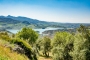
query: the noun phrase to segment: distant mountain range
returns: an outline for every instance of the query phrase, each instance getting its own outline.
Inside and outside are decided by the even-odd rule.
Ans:
[[[0,18],[5,18],[9,20],[9,19],[12,19],[12,21],[15,21],[15,20],[19,22],[21,21],[21,22],[25,22],[25,23],[32,23],[32,24],[37,24],[37,23],[48,23],[44,21],[40,21],[35,19],[31,19],[32,18],[22,17],[22,16],[18,16],[18,17],[10,16],[9,14],[8,16],[0,16]],[[8,19],[9,18],[9,19]]]
[[[57,28],[55,27],[62,28],[75,28],[79,27],[79,26],[81,23],[64,23],[52,22],[41,21],[36,19],[33,19],[26,17],[19,16],[17,17],[9,15],[7,16],[0,16],[0,28],[13,29],[19,29],[23,27],[37,28],[43,28],[52,27]],[[90,24],[83,23],[82,24],[89,26]]]

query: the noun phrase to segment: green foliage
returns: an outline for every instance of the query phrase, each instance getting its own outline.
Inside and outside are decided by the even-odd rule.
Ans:
[[[49,52],[51,49],[51,42],[50,38],[49,38],[45,36],[42,41],[42,45],[43,53],[47,58],[49,56]]]
[[[21,39],[27,40],[31,45],[35,43],[36,39],[38,38],[38,34],[33,30],[30,28],[24,28],[15,35]]]
[[[41,51],[42,42],[42,38],[41,38],[37,40],[35,46],[36,44],[35,48],[36,46],[36,53],[39,54],[40,49]]]
[[[86,55],[87,47],[86,48],[87,43],[86,39],[78,33],[77,35],[76,33],[74,44],[74,49],[72,53],[71,51],[71,54],[73,58],[73,60],[86,60],[86,56],[84,55]]]
[[[27,41],[17,38],[18,39],[14,38],[10,38],[6,32],[2,32],[0,35],[1,35],[0,38],[0,39],[10,42],[12,44],[16,44],[20,46],[20,47],[24,49],[25,53],[25,54],[29,59],[33,60],[37,60],[35,53],[34,54],[30,45]],[[7,38],[6,39],[6,37],[7,37]],[[10,39],[7,39],[8,38]]]
[[[89,56],[90,58],[90,32],[87,27],[86,27],[82,25],[81,25],[79,29],[78,27],[78,31],[74,36],[69,33],[65,32],[57,32],[55,36],[54,35],[54,40],[52,42],[53,49],[52,50],[53,56],[53,60],[90,60]]]
[[[51,49],[51,41],[49,37],[45,36],[44,37],[37,40],[36,43],[36,48],[38,55],[40,50],[41,52],[42,50],[43,56],[48,57],[49,57],[49,53]]]
[[[17,38],[10,38],[8,34],[9,33],[3,32],[1,32],[0,35],[0,39],[5,40],[11,43],[19,45],[19,46],[25,50],[25,54],[29,59],[33,60],[37,60],[36,53],[43,52],[43,54],[46,58],[47,57],[49,56],[49,52],[51,52],[53,56],[52,55],[53,59],[54,60],[90,60],[90,30],[86,27],[82,25],[78,28],[78,32],[77,32],[74,34],[72,34],[68,32],[57,32],[52,40],[50,40],[50,38],[46,36],[37,40],[36,39],[38,38],[38,34],[36,32],[29,28],[24,28],[16,34]],[[3,57],[5,56],[0,56],[0,59],[4,59],[3,58],[7,60],[8,59],[7,56]],[[30,44],[32,45],[34,46],[33,47],[32,49],[30,45]],[[33,44],[37,45],[35,47]],[[52,51],[50,51],[51,49],[52,47]]]
[[[73,53],[72,51],[71,54],[73,58],[73,60],[90,60],[90,31],[88,30],[89,29],[82,25],[78,28],[78,32],[75,36],[74,47]]]
[[[7,32],[0,32],[0,39],[6,40],[10,40],[10,38]]]
[[[73,42],[74,40],[73,35],[67,32],[57,32],[54,37],[53,41],[52,42],[53,50],[52,48],[53,59],[56,60],[66,60],[64,59],[71,60],[72,59],[69,53],[73,48]]]
[[[30,45],[25,41],[20,39],[12,39],[11,42],[18,45],[24,49],[25,51],[25,55],[29,57],[28,58],[32,59],[34,58],[30,55],[32,55],[32,51],[30,50],[32,50]]]

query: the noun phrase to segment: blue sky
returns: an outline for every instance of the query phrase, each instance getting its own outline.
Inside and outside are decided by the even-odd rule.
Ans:
[[[4,15],[5,16],[9,15],[16,16],[23,16],[31,18],[40,20],[45,21],[58,22],[62,22],[67,23],[65,22],[74,23],[90,23],[90,1],[88,0],[0,0],[0,15]]]

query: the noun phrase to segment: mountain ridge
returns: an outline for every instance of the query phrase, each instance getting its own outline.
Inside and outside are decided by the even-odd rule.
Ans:
[[[36,28],[45,28],[49,27],[60,28],[76,28],[80,26],[80,24],[87,25],[89,25],[90,27],[90,24],[88,23],[66,23],[52,22],[42,21],[35,19],[30,18],[21,16],[16,17],[14,16],[9,15],[7,16],[0,16],[0,27],[1,25],[0,29],[1,27],[4,28],[2,27],[8,28],[8,27],[13,29],[15,27],[17,30],[19,26],[19,29],[24,27],[27,26],[25,27]]]

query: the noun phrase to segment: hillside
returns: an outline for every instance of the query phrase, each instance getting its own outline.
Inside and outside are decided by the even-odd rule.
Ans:
[[[30,60],[34,59],[35,56],[33,55],[35,55],[32,50],[31,46],[27,41],[19,39],[14,37],[13,34],[8,33],[4,31],[5,32],[0,32],[0,60]]]
[[[48,22],[36,20],[37,19],[33,19],[26,17],[18,16],[18,17],[7,15],[9,16],[0,16],[0,18],[10,18],[14,20],[21,21],[19,22],[24,22],[24,21],[32,24],[43,23],[48,23]]]
[[[0,22],[10,24],[15,24],[20,23],[20,21],[9,18],[0,18]]]
[[[89,42],[90,38],[90,31],[88,27],[81,25],[80,26],[77,30],[77,32],[73,32],[73,33],[66,31],[59,31],[56,33],[51,37],[49,35],[41,37],[39,37],[38,33],[33,30],[33,29],[25,27],[26,28],[24,28],[16,34],[9,33],[5,31],[0,32],[0,60],[67,60],[65,59],[70,60],[90,60],[90,40]]]
[[[81,25],[79,24],[82,24],[86,26],[90,26],[89,22],[88,24],[86,23],[65,23],[55,22],[51,22],[41,21],[39,20],[26,17],[18,16],[18,17],[7,15],[9,16],[0,16],[0,29],[20,29],[24,27],[37,28],[45,28],[49,27],[60,28],[77,28]]]
[[[26,21],[33,24],[42,23],[48,23],[48,22],[36,20],[37,19],[33,19],[26,17],[24,17],[20,16],[16,17],[8,15],[6,18],[10,18],[15,20],[22,21],[20,22]]]
[[[12,44],[9,43],[7,41],[4,41],[0,39],[0,60],[21,60],[22,59],[22,60],[30,60],[24,54],[23,55],[19,54],[17,52],[11,51],[8,46],[12,46]],[[6,44],[8,44],[8,46]],[[6,45],[6,46],[5,46]]]

